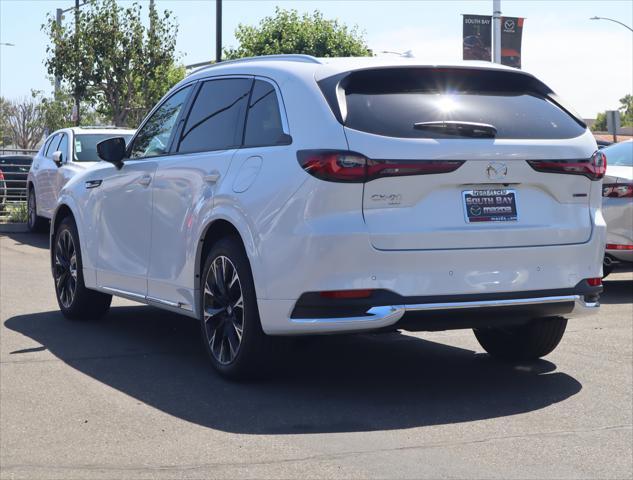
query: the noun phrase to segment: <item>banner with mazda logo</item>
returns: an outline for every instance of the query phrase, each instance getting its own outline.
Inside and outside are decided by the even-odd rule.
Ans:
[[[492,31],[492,17],[484,15],[475,15],[465,14],[463,17],[463,60],[478,60],[491,61]],[[522,34],[524,18],[514,17],[501,17],[501,63],[516,68],[521,68],[521,54]]]
[[[501,17],[501,64],[521,69],[521,55],[522,33],[524,18],[512,17]]]

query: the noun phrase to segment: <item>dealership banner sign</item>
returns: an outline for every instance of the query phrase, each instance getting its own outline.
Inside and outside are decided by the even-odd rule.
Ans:
[[[483,15],[463,15],[463,60],[477,60],[492,61],[491,53],[492,49],[492,17]],[[521,54],[522,34],[524,18],[514,17],[501,17],[501,63],[516,68],[521,68]]]
[[[525,19],[514,17],[501,17],[501,64],[517,68],[521,68],[521,50],[523,23]]]
[[[463,15],[463,60],[478,60],[491,61],[492,20],[490,16],[476,15]]]

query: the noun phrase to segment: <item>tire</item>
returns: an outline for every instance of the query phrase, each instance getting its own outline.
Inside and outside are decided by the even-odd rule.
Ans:
[[[270,346],[271,340],[262,330],[256,299],[256,294],[250,264],[239,239],[235,237],[225,237],[213,245],[206,258],[201,278],[201,323],[201,335],[204,346],[214,368],[226,378],[237,380],[251,378],[262,373],[271,352]]]
[[[101,318],[109,309],[113,296],[85,288],[83,275],[81,253],[77,229],[73,217],[66,217],[61,222],[55,234],[53,249],[53,274],[57,301],[60,309],[65,317],[75,320],[89,320]]]
[[[567,319],[560,317],[551,317],[547,318],[536,319],[526,325],[504,328],[487,328],[474,330],[475,335],[480,344],[491,356],[510,361],[531,360],[537,359],[547,355],[553,351],[562,339],[567,323]]]
[[[611,265],[608,266],[603,263],[603,273],[602,277],[603,279],[605,278],[613,272],[613,266]]]
[[[28,193],[27,208],[28,212],[27,225],[28,230],[32,233],[42,232],[45,230],[47,223],[46,219],[37,215],[36,202],[35,190],[31,188]]]

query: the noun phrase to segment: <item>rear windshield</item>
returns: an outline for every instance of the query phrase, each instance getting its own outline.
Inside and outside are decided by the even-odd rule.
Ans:
[[[97,162],[101,160],[98,156],[96,147],[97,143],[112,137],[119,136],[124,138],[127,144],[133,135],[130,134],[76,134],[74,138],[74,162]]]
[[[607,147],[602,150],[607,156],[607,165],[620,166],[633,166],[633,142],[628,141],[621,143],[615,144]]]
[[[471,122],[490,125],[497,129],[496,138],[509,139],[560,139],[577,137],[584,132],[585,126],[560,106],[549,96],[545,86],[531,77],[510,72],[461,69],[398,68],[355,72],[341,82],[340,89],[344,91],[344,124],[349,128],[383,136],[407,138],[456,138],[435,129],[414,127],[415,123],[434,122]]]

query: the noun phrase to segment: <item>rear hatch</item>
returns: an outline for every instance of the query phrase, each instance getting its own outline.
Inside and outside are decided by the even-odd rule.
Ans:
[[[382,165],[381,174],[366,179],[363,196],[363,214],[374,248],[386,250],[454,249],[559,245],[587,242],[591,235],[592,227],[589,205],[595,143],[581,121],[559,103],[546,86],[529,75],[509,71],[468,68],[405,68],[399,67],[358,71],[341,78],[337,85],[338,116],[344,125],[350,151],[366,156],[369,165]]]

